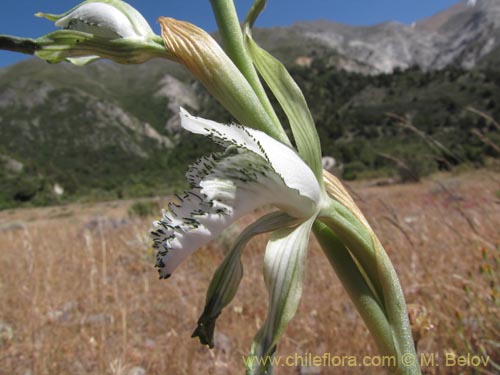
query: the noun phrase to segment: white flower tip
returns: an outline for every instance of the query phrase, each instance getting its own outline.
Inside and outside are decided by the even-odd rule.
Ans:
[[[210,129],[214,128],[214,123],[216,127],[218,126],[224,126],[224,125],[216,123],[212,121],[203,119],[192,115],[185,109],[180,106],[181,127],[190,132],[195,134],[199,134],[208,135]]]
[[[56,26],[61,28],[84,32],[108,39],[125,38],[143,39],[143,38],[154,35],[153,31],[142,15],[135,9],[128,4],[120,0],[108,0],[100,1],[84,2],[66,13],[60,16],[42,13],[37,13],[36,17],[44,17],[55,22]]]
[[[137,37],[141,36],[136,31],[128,18],[122,12],[111,5],[105,3],[93,2],[91,3],[84,3],[73,11],[58,20],[55,25],[62,28],[66,28],[85,32],[104,37],[120,37],[124,38],[131,37]]]

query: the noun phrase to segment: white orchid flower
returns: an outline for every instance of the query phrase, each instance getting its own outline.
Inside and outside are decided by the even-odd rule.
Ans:
[[[168,278],[181,262],[198,249],[216,237],[234,221],[260,207],[274,205],[279,211],[266,216],[244,231],[214,277],[207,298],[207,305],[195,333],[203,343],[213,345],[213,328],[215,320],[221,310],[233,298],[242,275],[242,268],[239,256],[245,244],[254,234],[275,230],[268,244],[265,257],[265,280],[272,292],[270,298],[270,311],[262,343],[264,352],[271,351],[284,328],[295,312],[300,298],[304,268],[304,260],[312,223],[328,199],[313,172],[294,150],[260,131],[238,125],[226,125],[192,116],[181,108],[181,123],[184,129],[196,134],[204,135],[225,148],[225,151],[204,157],[191,166],[186,176],[192,188],[176,203],[170,203],[169,208],[155,225],[152,235],[157,253],[157,265],[161,278]]]
[[[278,210],[262,217],[243,231],[215,273],[207,293],[206,305],[193,335],[212,348],[215,322],[221,311],[234,297],[243,274],[241,254],[247,242],[256,234],[273,232],[267,245],[264,261],[264,278],[269,295],[268,314],[254,341],[246,366],[249,375],[272,374],[272,360],[278,339],[297,310],[301,295],[309,236],[312,228],[321,247],[371,333],[381,354],[399,359],[394,373],[408,375],[421,375],[411,334],[404,296],[395,271],[380,241],[340,181],[322,170],[320,142],[311,113],[300,89],[283,65],[254,42],[251,30],[254,21],[266,5],[266,0],[255,0],[243,26],[243,32],[232,0],[211,1],[225,50],[206,32],[190,23],[163,17],[159,19],[163,37],[155,35],[142,15],[122,0],[87,0],[64,14],[58,15],[38,13],[63,28],[34,40],[0,34],[0,48],[35,55],[54,63],[66,60],[81,65],[104,57],[123,64],[142,63],[154,57],[170,59],[183,64],[242,125],[226,125],[194,117],[181,109],[182,126],[190,132],[204,135],[224,147],[224,151],[204,157],[191,166],[187,174],[191,189],[175,203],[171,203],[152,231],[160,277],[167,278],[192,253],[213,239],[236,220],[262,206],[274,205]],[[291,148],[291,143],[259,78],[272,92],[288,120],[297,152]]]
[[[120,63],[142,63],[154,57],[169,58],[160,36],[155,35],[149,24],[139,12],[128,4],[120,0],[87,0],[65,13],[57,15],[38,12],[36,16],[43,17],[55,22],[55,26],[64,29],[53,32],[35,40],[38,45],[36,55],[50,62],[58,62],[66,59],[73,63],[83,65],[101,58],[108,58]]]
[[[260,131],[238,125],[226,125],[192,116],[181,108],[181,123],[183,128],[193,133],[204,135],[226,148],[225,152],[210,155],[199,160],[191,166],[186,176],[192,188],[180,200],[180,204],[171,203],[160,221],[156,223],[157,229],[154,233],[155,247],[159,249],[158,265],[162,279],[168,277],[179,264],[193,252],[210,241],[236,220],[260,207],[271,204],[298,219],[307,219],[316,215],[320,208],[323,196],[318,182],[313,173],[295,151]]]
[[[181,110],[182,126],[191,132],[204,135],[225,147],[225,151],[205,157],[192,166],[187,175],[192,188],[176,204],[172,202],[152,233],[157,251],[157,264],[162,278],[167,278],[185,258],[215,237],[235,220],[261,206],[273,205],[280,209],[259,219],[243,231],[215,273],[207,292],[206,304],[192,337],[199,337],[201,343],[212,347],[216,319],[235,295],[243,274],[242,251],[252,236],[265,232],[273,232],[267,245],[264,260],[264,278],[269,297],[267,318],[256,336],[246,363],[247,375],[272,374],[272,360],[279,338],[296,312],[301,296],[309,237],[312,228],[326,255],[374,337],[381,353],[398,357],[405,353],[414,353],[403,294],[391,263],[382,246],[359,209],[338,180],[322,171],[320,142],[311,113],[300,89],[283,65],[253,41],[249,24],[244,26],[245,38],[237,38],[238,20],[233,12],[232,30],[221,29],[233,58],[229,57],[207,33],[191,24],[167,18],[160,18],[163,39],[169,52],[201,81],[212,95],[244,125],[225,125],[193,117]],[[255,83],[246,65],[238,59],[244,55],[234,51],[246,51],[248,58],[272,92],[287,117],[297,150],[293,150],[286,134],[272,107]],[[232,9],[228,1],[212,2],[221,19],[225,19]],[[400,374],[419,374],[418,365],[408,367],[404,364],[397,369]],[[252,21],[265,4],[265,0],[257,0],[248,19]]]

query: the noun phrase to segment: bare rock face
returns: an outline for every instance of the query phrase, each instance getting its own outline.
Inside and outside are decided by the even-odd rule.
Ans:
[[[22,172],[24,168],[24,164],[21,162],[17,160],[6,155],[1,155],[0,153],[0,165],[3,169],[9,173],[16,174],[18,174]]]
[[[97,124],[109,127],[114,127],[117,134],[123,133],[123,139],[129,138],[129,142],[124,142],[121,146],[130,150],[140,157],[147,158],[148,154],[142,147],[142,142],[136,140],[149,139],[164,147],[169,148],[173,147],[173,144],[169,138],[158,133],[150,124],[142,122],[135,117],[126,112],[123,108],[111,102],[98,101],[93,103],[88,109],[98,119]]]
[[[199,103],[194,89],[189,85],[181,81],[170,74],[166,74],[159,83],[159,89],[154,96],[164,97],[168,99],[167,109],[173,114],[166,123],[166,128],[170,133],[174,134],[178,133],[181,128],[180,119],[178,115],[179,109],[181,107],[188,107],[195,110],[199,110]]]
[[[429,65],[432,61],[436,52],[435,42],[436,36],[431,33],[425,31],[417,33],[414,27],[395,22],[389,22],[377,25],[365,27],[356,27],[337,24],[325,21],[312,24],[301,24],[297,26],[303,29],[304,34],[318,42],[322,42],[328,47],[353,60],[366,64],[372,68],[372,73],[390,73],[396,68],[407,68],[413,65]]]
[[[348,58],[371,67],[371,73],[389,73],[398,68],[403,69],[416,65],[426,70],[439,69],[453,64],[466,68],[473,68],[481,58],[500,46],[500,0],[464,0],[450,8],[433,16],[410,25],[394,22],[387,22],[372,26],[356,27],[325,21],[299,23],[293,26],[301,31],[304,36],[331,49]],[[359,72],[366,73],[366,68]],[[347,66],[354,65],[350,62]],[[338,67],[343,68],[342,64]]]

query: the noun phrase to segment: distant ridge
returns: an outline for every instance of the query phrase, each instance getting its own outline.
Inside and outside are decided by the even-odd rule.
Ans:
[[[416,65],[426,70],[441,69],[451,64],[469,69],[475,66],[485,57],[500,46],[500,0],[477,0],[473,2],[464,0],[433,16],[417,22],[413,25],[407,25],[397,22],[386,22],[370,26],[357,27],[323,20],[312,22],[301,22],[284,29],[283,32],[293,32],[303,38],[345,57],[337,67],[349,70],[358,70],[364,73],[388,73],[397,68],[405,69]]]

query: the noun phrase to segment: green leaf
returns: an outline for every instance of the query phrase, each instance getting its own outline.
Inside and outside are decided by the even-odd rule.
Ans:
[[[273,233],[267,246],[264,261],[264,278],[269,294],[269,303],[267,316],[264,324],[255,337],[250,355],[247,361],[247,374],[253,375],[271,372],[272,361],[268,360],[273,356],[276,349],[276,343],[295,314],[300,301],[306,264],[306,256],[311,228],[315,218],[312,217],[294,229],[282,229]]]
[[[257,18],[260,14],[265,8],[267,1],[265,0],[255,0],[251,8],[246,17],[244,22],[245,28],[253,28],[253,26]]]
[[[243,266],[241,262],[241,257],[243,249],[251,238],[257,235],[289,226],[298,220],[282,212],[274,212],[263,217],[245,229],[238,238],[232,248],[216,271],[208,288],[205,306],[203,312],[198,321],[198,326],[191,337],[199,337],[200,341],[203,345],[208,345],[211,349],[214,345],[214,335],[215,323],[223,308],[231,302],[235,295],[243,275]]]
[[[313,171],[318,180],[322,182],[321,148],[319,139],[312,116],[302,92],[282,63],[276,59],[266,51],[258,46],[253,40],[250,33],[250,29],[247,26],[246,33],[246,45],[250,55],[258,71],[271,90],[286,114],[289,121],[298,151],[300,155],[306,162]],[[253,16],[248,17],[251,21]]]

